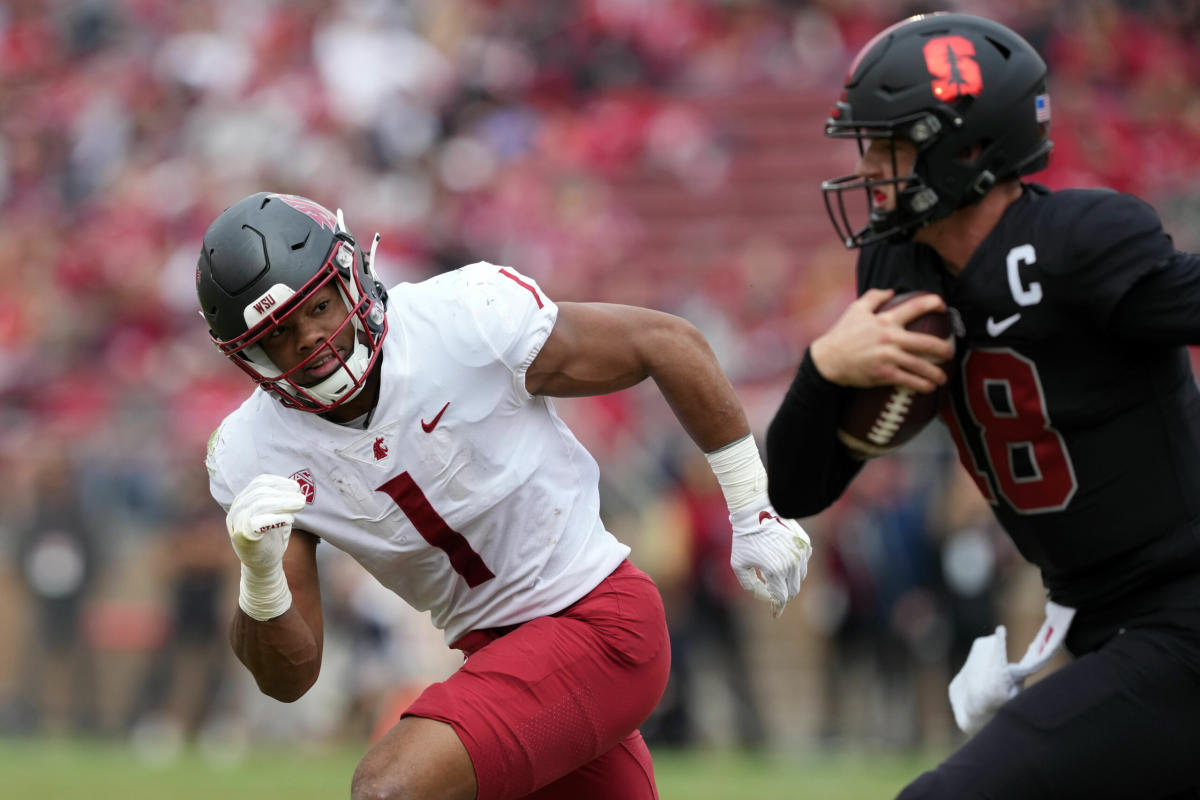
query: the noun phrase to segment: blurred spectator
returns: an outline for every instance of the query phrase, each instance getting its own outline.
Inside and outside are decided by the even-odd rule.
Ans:
[[[150,657],[148,667],[128,710],[126,726],[136,740],[154,738],[180,743],[193,740],[207,724],[221,722],[231,714],[227,667],[229,660],[226,631],[231,595],[227,592],[230,576],[236,574],[236,561],[224,532],[223,516],[210,500],[202,469],[187,474],[172,494],[175,501],[174,521],[167,523],[165,535],[157,542],[154,567],[165,588],[169,611],[166,638]]]
[[[360,564],[342,552],[330,547],[322,552],[322,592],[326,629],[326,660],[331,663],[344,701],[337,724],[340,733],[357,741],[367,738],[373,743],[393,727],[403,712],[429,683],[444,679],[462,664],[462,654],[446,647],[443,638],[431,624],[428,613],[417,612],[373,579],[364,580]]]
[[[743,749],[756,750],[767,745],[767,733],[749,668],[746,633],[742,622],[743,594],[730,566],[729,513],[723,496],[702,453],[686,447],[677,456],[678,482],[666,499],[680,514],[685,540],[686,566],[676,581],[664,585],[669,611],[668,621],[672,654],[670,676],[666,692],[644,734],[651,745],[682,747],[698,745],[706,738],[696,709],[705,703],[701,678],[715,672],[729,697],[732,720],[732,742]]]
[[[903,454],[872,461],[825,518],[822,538],[826,545],[828,596],[824,623],[831,638],[825,666],[821,736],[829,744],[861,739],[884,745],[912,747],[922,743],[925,733],[919,708],[918,685],[919,672],[941,664],[947,653],[948,623],[937,595],[937,553],[927,532],[932,485],[917,482],[916,474],[930,472],[905,465]]]
[[[48,728],[89,735],[98,731],[96,659],[83,625],[88,600],[95,585],[98,569],[99,534],[88,515],[82,511],[71,466],[53,453],[39,462],[30,517],[18,529],[16,555],[18,571],[28,601],[23,605],[29,613],[26,640],[22,652],[16,691],[10,703],[9,726],[17,733],[32,733]]]
[[[944,592],[942,603],[949,619],[950,637],[946,661],[948,679],[965,661],[975,638],[991,634],[1001,621],[1001,593],[1006,575],[1018,563],[1015,547],[999,526],[989,506],[966,471],[954,465],[938,507],[938,517],[930,521],[938,535],[942,587]],[[947,716],[947,726],[953,725],[952,717]]]

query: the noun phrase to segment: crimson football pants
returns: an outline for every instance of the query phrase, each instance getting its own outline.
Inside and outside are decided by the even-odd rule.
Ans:
[[[430,686],[404,713],[450,723],[470,755],[478,783],[477,800],[607,800],[657,800],[650,754],[637,728],[653,710],[665,689],[669,669],[670,651],[662,600],[652,580],[626,560],[590,593],[563,611],[509,628],[471,632],[453,644],[468,654],[465,664],[447,680]]]

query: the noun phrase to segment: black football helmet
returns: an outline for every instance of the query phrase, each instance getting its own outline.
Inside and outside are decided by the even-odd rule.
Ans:
[[[316,203],[300,196],[262,192],[246,197],[221,213],[205,232],[195,280],[202,312],[216,346],[265,390],[273,392],[284,405],[309,412],[327,412],[359,394],[379,356],[387,330],[386,308],[387,294],[371,267],[379,237],[375,236],[367,258],[344,223],[340,208],[336,214]],[[344,360],[329,340],[285,374],[273,364],[259,342],[274,326],[297,310],[313,291],[333,282],[347,306],[347,314],[334,335],[352,324],[357,334],[353,353]],[[341,366],[315,386],[304,387],[297,381],[307,364],[332,352]]]
[[[861,50],[850,66],[841,98],[826,121],[825,136],[857,139],[861,154],[873,139],[906,139],[918,150],[912,174],[897,176],[884,180],[866,180],[854,173],[821,184],[831,221],[848,248],[859,247],[877,241],[905,241],[919,227],[979,201],[995,183],[1045,169],[1052,146],[1048,136],[1050,113],[1045,63],[1031,45],[1009,28],[981,17],[956,13],[935,13],[910,17],[882,31]],[[870,222],[856,231],[848,215],[844,192],[862,189]],[[872,208],[871,189],[886,184],[895,186],[895,210]]]

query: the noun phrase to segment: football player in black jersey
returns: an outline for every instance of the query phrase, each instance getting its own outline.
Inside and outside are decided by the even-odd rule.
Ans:
[[[767,442],[770,500],[784,517],[809,517],[830,505],[864,465],[836,437],[840,409],[850,387],[897,384],[927,393],[950,380],[942,414],[966,468],[1025,558],[1039,566],[1050,601],[1076,611],[1065,638],[1074,662],[1011,698],[949,759],[905,788],[900,798],[1194,798],[1200,781],[1200,400],[1185,345],[1200,343],[1200,257],[1176,251],[1153,209],[1135,197],[1103,189],[1052,191],[1020,178],[1045,167],[1051,150],[1045,63],[1023,38],[1000,24],[965,14],[933,14],[909,18],[877,35],[856,58],[826,129],[827,136],[856,139],[862,155],[856,173],[823,184],[831,219],[849,247],[858,247],[858,300],[811,345],[770,427]],[[956,345],[902,328],[909,319],[947,305],[957,309],[966,328]],[[937,293],[877,315],[873,312],[894,294],[914,289]],[[848,199],[865,197],[865,225],[855,228]],[[935,364],[953,357],[953,370]]]

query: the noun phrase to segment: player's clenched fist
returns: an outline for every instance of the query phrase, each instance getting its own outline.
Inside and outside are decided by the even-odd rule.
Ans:
[[[242,564],[239,606],[252,618],[264,621],[280,616],[291,606],[291,596],[282,567],[283,556],[288,544],[295,514],[304,508],[306,499],[296,480],[263,473],[253,479],[233,500],[226,518],[227,527],[233,547]]]
[[[774,617],[779,617],[786,604],[797,594],[806,575],[808,561],[811,554],[811,542],[801,526],[793,520],[780,518],[769,505],[763,504],[732,511],[730,517],[733,530],[731,565],[735,574],[742,586],[763,601],[770,603]]]
[[[799,524],[792,520],[779,518],[767,498],[767,475],[752,435],[746,436],[706,455],[725,497],[729,509],[732,529],[731,566],[742,587],[770,605],[774,616],[778,617],[786,604],[799,590],[806,573],[811,550],[810,540]]]

